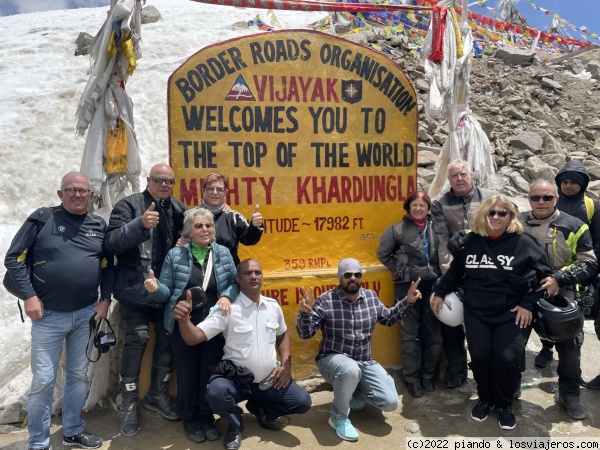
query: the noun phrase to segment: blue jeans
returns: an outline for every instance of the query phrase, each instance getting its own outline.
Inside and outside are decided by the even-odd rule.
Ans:
[[[362,362],[354,360],[345,355],[336,353],[325,356],[316,362],[322,376],[333,385],[334,397],[331,409],[333,416],[338,419],[347,419],[349,412],[349,404],[354,392],[366,402],[384,411],[393,411],[397,409],[398,403],[398,396],[394,380],[380,364],[368,365]]]
[[[33,375],[28,405],[29,448],[42,448],[49,445],[50,439],[51,410],[53,399],[53,392],[62,351],[62,343],[66,341],[66,379],[64,391],[62,411],[63,435],[72,436],[84,431],[85,423],[80,417],[88,392],[87,370],[89,365],[85,350],[89,340],[89,320],[95,313],[92,305],[76,311],[70,312],[62,312],[45,309],[41,319],[32,321],[31,334],[31,369]]]

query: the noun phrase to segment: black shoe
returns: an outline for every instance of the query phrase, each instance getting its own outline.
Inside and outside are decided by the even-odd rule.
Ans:
[[[187,438],[191,441],[195,443],[200,443],[206,440],[206,436],[199,423],[198,419],[183,419],[183,427]]]
[[[136,435],[139,431],[137,411],[137,400],[123,402],[120,407],[120,430],[122,435],[130,437]]]
[[[487,419],[490,413],[495,409],[495,405],[491,405],[485,402],[479,401],[473,409],[471,414],[471,418],[476,421],[481,422]]]
[[[446,387],[452,389],[452,388],[456,388],[460,386],[466,382],[466,378],[464,374],[456,372],[457,373],[450,373],[446,382]]]
[[[534,363],[536,367],[540,368],[544,368],[548,366],[548,364],[552,361],[553,357],[553,353],[551,349],[546,347],[542,347],[542,349],[539,354],[535,357]]]
[[[261,406],[257,406],[254,402],[248,401],[246,405],[249,412],[253,414],[256,418],[260,427],[270,430],[275,431],[280,430],[280,426],[274,423],[268,419],[265,409]]]
[[[148,392],[142,402],[143,408],[157,412],[167,420],[176,421],[181,420],[177,415],[175,408],[172,401],[171,397],[166,394],[162,394],[154,395]]]
[[[582,420],[587,418],[587,414],[581,404],[579,396],[563,396],[559,395],[560,402],[566,409],[569,416],[574,419],[578,420]]]
[[[199,424],[201,428],[205,435],[206,441],[212,441],[216,440],[221,436],[214,424],[214,418],[208,417],[202,416],[199,420]]]
[[[600,375],[597,376],[591,380],[582,380],[581,385],[589,389],[600,389]]]
[[[87,433],[85,430],[80,433],[76,435],[69,437],[63,435],[63,445],[68,447],[73,446],[78,446],[85,449],[93,449],[98,448],[103,445],[103,441],[100,437]]]
[[[224,446],[226,450],[237,450],[241,447],[242,439],[242,432],[239,428],[235,428],[230,424],[227,432],[224,438]]]
[[[515,428],[516,424],[516,419],[514,414],[512,411],[511,407],[505,407],[503,408],[499,408],[498,411],[499,424],[500,428],[507,430],[511,430]]]
[[[429,379],[424,379],[422,380],[421,381],[421,385],[424,391],[429,392],[434,392],[436,389],[435,384]]]
[[[423,396],[423,392],[421,388],[421,384],[417,382],[418,383],[408,383],[407,385],[407,389],[410,395],[415,398],[419,398]]]

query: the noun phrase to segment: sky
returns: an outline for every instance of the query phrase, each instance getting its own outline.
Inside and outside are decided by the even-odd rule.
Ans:
[[[600,0],[512,0],[515,6],[532,27],[548,31],[552,23],[552,17],[539,10],[535,9],[532,4],[556,14],[562,19],[566,20],[577,28],[585,26],[589,32],[600,36]],[[84,7],[104,6],[110,4],[109,0],[0,0],[0,16],[54,9],[70,9]],[[497,12],[502,0],[469,0],[473,12],[489,16],[492,15],[488,8],[492,8]],[[575,39],[584,40],[582,34],[575,31],[570,27],[565,29]],[[600,39],[588,38],[591,42],[600,45]],[[476,5],[478,1],[484,3],[483,7]],[[147,0],[147,4],[153,4],[154,0]]]
[[[0,17],[0,145],[0,179],[5,181],[0,201],[0,257],[2,261],[9,245],[17,231],[29,214],[39,207],[60,204],[57,194],[61,178],[66,172],[79,170],[85,139],[75,136],[77,104],[89,77],[90,59],[86,56],[74,56],[76,38],[81,31],[96,35],[106,18],[107,6],[87,9],[59,10]],[[232,28],[233,23],[250,21],[258,14],[266,21],[266,10],[209,5],[183,0],[152,0],[152,4],[161,12],[162,20],[142,27],[142,58],[138,60],[138,68],[127,82],[127,91],[134,103],[135,128],[142,162],[142,174],[146,175],[153,164],[168,161],[167,105],[166,98],[168,76],[193,54],[208,45],[254,33],[263,33],[256,28]],[[0,409],[14,401],[22,401],[31,381],[29,366],[29,321],[21,323],[15,298],[0,287],[0,321],[3,330],[0,334]],[[278,11],[276,17],[284,28],[304,28],[325,16],[322,12],[311,13]],[[4,277],[5,267],[0,263],[0,277]]]
[[[577,28],[585,26],[589,32],[600,36],[600,0],[514,0],[513,4],[521,14],[533,28],[548,31],[552,24],[552,16],[546,14],[538,9],[534,8],[532,4],[556,14],[561,18],[569,22]],[[489,8],[495,9],[496,13],[500,11],[498,7],[502,0],[487,0],[482,8],[477,5],[471,5],[470,10],[477,13],[491,16]],[[573,38],[582,40],[582,33],[577,32],[568,26],[566,29]],[[600,46],[600,40],[592,38],[588,38],[592,42]],[[478,0],[469,0],[469,5],[474,3]]]

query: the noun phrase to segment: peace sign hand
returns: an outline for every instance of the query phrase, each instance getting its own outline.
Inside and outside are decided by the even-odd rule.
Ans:
[[[305,288],[301,286],[300,291],[302,298],[299,303],[299,308],[301,313],[308,314],[312,311],[312,308],[315,302],[314,291],[313,287],[310,288],[310,294],[308,294]]]

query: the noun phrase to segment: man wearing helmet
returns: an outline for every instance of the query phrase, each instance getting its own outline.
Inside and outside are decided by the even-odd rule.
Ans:
[[[552,275],[541,280],[540,290],[544,290],[551,296],[559,294],[570,298],[574,297],[574,286],[592,279],[597,271],[597,259],[593,250],[592,240],[587,224],[576,218],[561,212],[556,207],[558,196],[556,185],[550,181],[539,179],[531,183],[528,195],[531,211],[522,213],[520,218],[524,224],[526,232],[535,238],[538,243],[546,252],[553,271]],[[559,396],[570,417],[579,420],[585,419],[587,415],[580,402],[580,385],[581,376],[580,357],[580,348],[583,342],[582,331],[576,338],[554,342],[559,356],[557,371],[559,378]]]

